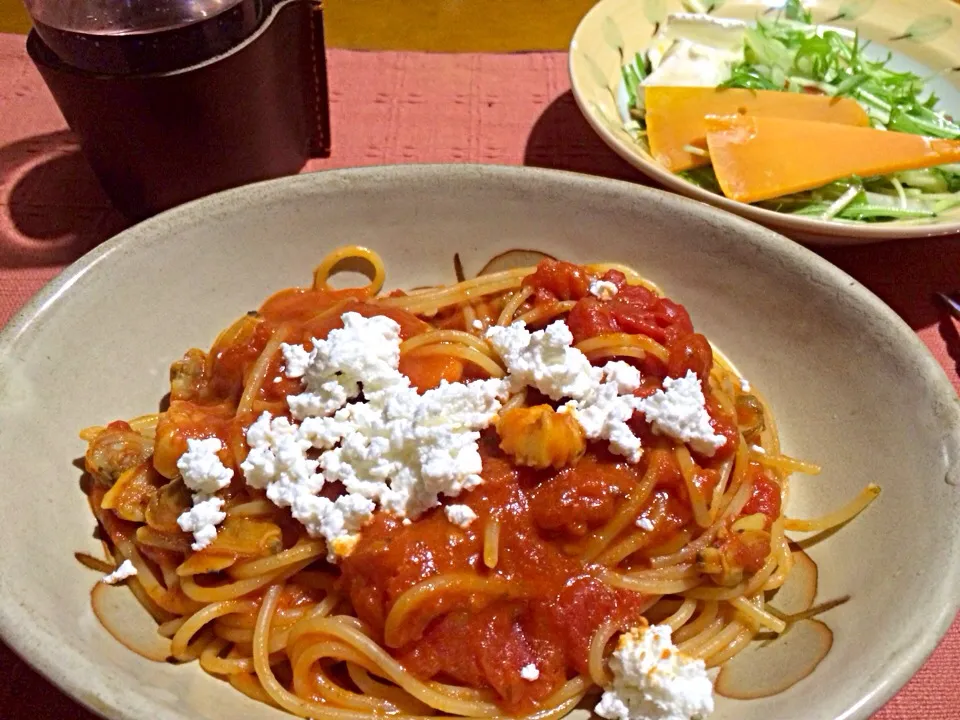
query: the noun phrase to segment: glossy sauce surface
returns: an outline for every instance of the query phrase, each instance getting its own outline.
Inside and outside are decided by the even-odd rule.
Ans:
[[[420,609],[403,627],[395,652],[400,661],[417,675],[494,689],[509,712],[528,711],[558,688],[572,674],[586,672],[590,640],[603,621],[625,628],[635,624],[648,603],[643,595],[608,588],[592,575],[596,568],[565,552],[565,544],[610,519],[623,497],[640,480],[642,467],[630,466],[594,449],[576,467],[550,476],[512,466],[497,450],[494,437],[484,439],[484,485],[456,500],[470,506],[479,518],[464,530],[450,523],[439,509],[408,525],[381,513],[363,533],[357,549],[341,563],[343,583],[359,617],[381,632],[389,608],[402,593],[420,581],[440,574],[463,571],[506,579],[507,590],[492,594],[450,592]],[[492,573],[483,564],[483,532],[491,519],[500,524],[499,558]],[[537,681],[522,680],[519,670],[531,662],[541,671]]]

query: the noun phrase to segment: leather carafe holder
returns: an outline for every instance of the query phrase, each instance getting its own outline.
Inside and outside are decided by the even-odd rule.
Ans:
[[[26,47],[72,131],[77,135],[83,152],[116,208],[132,219],[141,219],[187,201],[243,184],[298,173],[308,158],[327,156],[330,149],[329,108],[322,13],[319,4],[306,0],[281,0],[249,38],[227,52],[199,64],[171,72],[136,75],[106,75],[84,72],[64,63],[31,31]]]

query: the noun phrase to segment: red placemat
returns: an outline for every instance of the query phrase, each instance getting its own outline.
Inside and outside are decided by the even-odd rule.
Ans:
[[[544,166],[641,181],[635,171],[606,148],[587,126],[569,93],[565,53],[536,53],[509,55],[333,52],[329,53],[334,150],[331,159],[310,162],[309,170],[362,165],[417,162],[474,162]],[[66,264],[127,225],[124,219],[111,209],[23,48],[23,37],[0,35],[0,306],[0,325]],[[960,337],[956,325],[932,301],[933,292],[960,289],[960,238],[945,238],[823,251],[823,255],[875,291],[915,329],[960,391]],[[876,716],[875,720],[955,720],[960,717],[960,685],[955,678],[960,662],[960,624],[956,624],[914,679]],[[0,716],[10,718],[91,720],[93,716],[77,707],[0,644]]]

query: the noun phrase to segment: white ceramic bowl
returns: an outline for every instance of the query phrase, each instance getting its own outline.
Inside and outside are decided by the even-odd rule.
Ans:
[[[384,255],[391,288],[452,281],[454,251],[459,253],[469,275],[502,250],[533,247],[574,261],[623,261],[634,265],[687,307],[696,323],[766,395],[778,415],[786,451],[823,464],[822,476],[794,481],[789,513],[804,518],[838,506],[871,480],[883,486],[883,494],[863,515],[810,551],[820,567],[820,600],[850,594],[851,600],[822,616],[836,636],[832,651],[813,674],[777,697],[747,702],[719,699],[715,720],[867,718],[920,666],[954,617],[960,597],[960,487],[960,412],[957,398],[941,370],[908,326],[857,282],[810,252],[772,232],[698,202],[620,182],[543,170],[458,166],[403,166],[312,174],[246,187],[202,200],[154,218],[110,240],[69,268],[37,296],[0,334],[0,490],[5,501],[0,506],[0,634],[17,652],[77,700],[110,719],[207,720],[284,717],[191,666],[152,663],[129,652],[101,628],[90,610],[88,592],[99,576],[75,562],[74,551],[99,552],[75,461],[84,451],[78,428],[152,410],[166,391],[168,364],[190,346],[208,346],[219,329],[277,289],[309,281],[311,268],[330,248],[347,242],[369,245]],[[121,587],[110,594],[129,612],[129,623],[149,634],[154,626]]]

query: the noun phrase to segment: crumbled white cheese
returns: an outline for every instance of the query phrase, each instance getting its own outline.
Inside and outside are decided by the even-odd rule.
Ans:
[[[113,585],[137,574],[137,569],[129,559],[125,559],[114,571],[104,576],[100,581],[106,584]]]
[[[310,439],[314,447],[321,450],[320,466],[326,479],[342,482],[347,491],[374,500],[384,509],[401,517],[414,517],[439,504],[438,495],[453,497],[480,484],[482,463],[478,447],[479,431],[492,424],[506,394],[506,386],[501,380],[484,380],[465,383],[444,383],[420,395],[410,387],[396,387],[374,403],[352,403],[336,413],[332,418],[307,418],[302,424],[303,436]]]
[[[440,504],[440,497],[454,497],[481,484],[482,461],[478,445],[481,430],[491,426],[509,393],[531,385],[555,400],[568,399],[560,411],[573,413],[589,439],[609,441],[610,449],[636,463],[642,452],[639,441],[627,424],[636,410],[646,411],[654,429],[692,443],[696,449],[725,441],[704,431],[702,412],[710,429],[698,380],[665,380],[664,390],[644,400],[633,396],[641,381],[639,370],[624,362],[612,362],[598,369],[573,344],[572,332],[562,320],[532,334],[522,323],[487,329],[486,336],[509,370],[507,378],[441,384],[419,395],[399,369],[399,324],[387,317],[344,313],[344,328],[331,331],[326,340],[313,340],[310,352],[302,346],[282,345],[287,377],[303,377],[304,392],[286,399],[297,423],[265,413],[246,430],[249,453],[241,466],[248,485],[265,490],[267,498],[280,507],[290,507],[292,515],[306,527],[310,535],[327,539],[329,560],[348,554],[377,507],[407,521]],[[453,505],[444,510],[452,523],[465,527],[476,517],[468,507]],[[341,483],[345,491],[336,501],[319,495],[328,481]],[[209,528],[201,527],[196,540],[215,537],[215,521]],[[202,525],[191,516],[183,521],[193,527]]]
[[[614,361],[606,364],[601,370],[602,381],[581,401],[571,401],[567,406],[583,429],[586,437],[592,440],[607,440],[612,452],[625,456],[630,462],[637,463],[642,452],[640,440],[627,425],[634,413],[639,400],[631,394],[639,387],[641,377],[637,369],[621,361]]]
[[[616,284],[609,281],[598,279],[594,279],[590,281],[589,290],[590,294],[602,300],[608,300],[616,296],[618,292],[618,288]]]
[[[285,364],[284,374],[290,378],[294,378],[303,377],[310,366],[312,361],[311,352],[301,345],[291,345],[287,343],[282,343],[280,347],[284,358]]]
[[[477,319],[474,319],[471,324],[473,328],[474,329],[479,330],[483,330],[484,328],[484,324],[481,320]]]
[[[561,412],[572,412],[589,440],[608,440],[612,451],[627,457],[630,462],[637,462],[641,454],[641,442],[627,425],[636,410],[639,400],[631,394],[640,384],[640,372],[625,362],[609,362],[602,368],[593,367],[586,355],[572,346],[573,336],[565,322],[556,321],[543,330],[531,333],[519,322],[507,327],[491,327],[487,333],[487,338],[506,366],[509,373],[506,380],[514,392],[531,385],[554,400],[565,398],[571,399],[560,408]]]
[[[665,624],[644,628],[636,628],[620,636],[617,649],[612,653],[609,664],[613,679],[595,708],[596,714],[609,720],[689,720],[706,716],[714,710],[713,688],[703,660],[694,659],[680,652],[671,642],[671,628]]]
[[[325,482],[323,475],[317,472],[320,461],[307,457],[312,442],[305,437],[301,427],[290,423],[285,417],[271,418],[270,413],[264,413],[247,430],[246,436],[250,450],[241,467],[250,486],[266,490],[267,498],[279,507],[290,507],[293,517],[303,523],[311,536],[324,537],[328,543],[328,555],[335,555],[334,544],[348,542],[347,538],[359,528],[360,518],[368,519],[373,507],[367,506],[368,513],[343,512],[354,509],[318,496]],[[342,550],[347,546],[337,545]]]
[[[250,448],[246,460],[241,464],[248,486],[266,490],[267,498],[280,507],[291,507],[301,492],[315,494],[321,490],[324,482],[324,477],[316,472],[320,461],[308,458],[306,453],[311,446],[310,440],[303,437],[302,428],[290,423],[285,417],[271,418],[270,413],[264,413],[247,429],[246,438]]]
[[[371,520],[375,507],[374,503],[368,499],[354,494],[343,495],[332,501],[328,498],[303,492],[295,498],[291,508],[293,517],[303,524],[311,537],[326,537],[330,545],[327,555],[332,557],[349,555],[359,538],[358,531]]]
[[[249,485],[266,490],[267,498],[281,507],[290,507],[293,517],[303,523],[310,535],[327,539],[329,560],[349,553],[377,506],[400,517],[414,517],[439,504],[439,496],[453,497],[480,484],[482,465],[478,444],[481,430],[491,425],[508,393],[503,380],[480,380],[468,383],[446,383],[419,394],[399,370],[399,325],[387,317],[344,313],[344,329],[331,331],[326,340],[314,340],[312,352],[300,346],[283,345],[287,376],[304,378],[305,393],[288,397],[288,405],[300,424],[265,413],[247,429],[248,456],[241,466]],[[334,501],[318,495],[327,482],[341,482],[346,492]],[[352,402],[362,391],[364,399]]]
[[[713,431],[699,379],[692,371],[682,378],[665,378],[662,389],[646,398],[637,398],[632,394],[640,385],[640,372],[625,362],[610,362],[603,368],[593,367],[585,355],[572,346],[572,333],[563,321],[556,321],[543,330],[531,333],[519,322],[507,327],[491,327],[486,336],[506,366],[509,374],[506,379],[514,392],[530,385],[554,400],[570,398],[559,410],[573,413],[588,439],[609,441],[611,452],[623,455],[631,462],[637,462],[641,454],[641,442],[627,424],[636,410],[643,413],[655,432],[669,436],[686,443],[703,455],[712,456],[727,440]]]
[[[582,428],[586,437],[592,440],[607,440],[612,452],[625,456],[632,463],[638,462],[642,452],[640,439],[634,434],[627,424],[633,416],[636,408],[637,400],[633,395],[618,395],[616,383],[602,383],[590,400],[583,403],[575,401],[570,402],[575,418]]]
[[[481,429],[493,422],[500,407],[500,401],[506,399],[508,395],[504,382],[498,378],[461,383],[450,383],[442,380],[436,388],[425,391],[419,398],[415,414],[410,414],[419,425],[418,430],[440,429],[452,426],[462,426]]]
[[[492,424],[505,393],[501,380],[484,380],[465,384],[445,383],[420,395],[407,385],[383,391],[374,402],[349,403],[332,417],[306,417],[298,427],[266,413],[249,428],[246,436],[251,449],[242,467],[252,486],[266,488],[267,497],[277,505],[291,507],[293,516],[304,524],[311,535],[325,537],[335,555],[338,538],[351,535],[370,519],[375,504],[401,517],[414,517],[439,504],[439,495],[453,497],[481,483],[482,460],[478,450],[479,430]],[[315,497],[328,481],[340,481],[348,493],[332,502]],[[310,448],[322,450],[318,460],[308,458]]]
[[[193,550],[198,551],[208,546],[216,538],[217,532],[216,526],[225,520],[226,515],[222,510],[224,502],[220,497],[194,494],[193,499],[193,507],[180,515],[177,521],[182,531],[194,533],[194,541],[191,546]]]
[[[641,376],[639,370],[625,362],[619,361],[610,361],[602,368],[603,372],[603,379],[605,383],[612,383],[616,386],[618,394],[631,394],[640,386],[641,380]]]
[[[602,376],[602,371],[592,366],[584,354],[572,347],[573,337],[565,321],[556,321],[545,329],[530,333],[520,321],[508,326],[495,326],[487,330],[486,337],[506,365],[512,390],[516,392],[526,386],[532,386],[555,401],[564,398],[582,400],[594,392]]]
[[[191,438],[187,440],[187,451],[183,453],[177,461],[177,465],[186,486],[194,492],[210,495],[227,486],[234,474],[233,470],[225,467],[217,454],[224,447],[218,438],[195,439]]]
[[[471,525],[477,518],[476,514],[469,506],[462,504],[454,504],[445,506],[444,511],[445,515],[451,523],[465,529]]]
[[[540,675],[539,669],[532,663],[526,665],[521,669],[520,674],[521,678],[531,682],[537,680]]]
[[[707,457],[713,456],[718,448],[725,444],[726,438],[713,432],[710,416],[706,409],[705,400],[700,381],[695,373],[689,370],[682,378],[666,378],[663,383],[663,388],[650,396],[639,400],[636,408],[644,414],[655,433],[666,435],[688,444],[696,451]]]
[[[397,382],[399,355],[399,324],[385,316],[366,317],[354,312],[342,314],[344,328],[332,329],[325,340],[312,339],[313,349],[309,352],[302,346],[283,343],[281,347],[286,365],[286,376],[292,378],[304,378],[304,392],[287,398],[292,415],[298,419],[331,414],[359,395],[362,386],[365,396],[369,396]]]
[[[762,446],[754,444],[750,448],[754,453],[764,455],[766,454],[766,450]]]
[[[228,486],[235,472],[225,467],[217,454],[224,447],[218,438],[196,439],[187,439],[187,449],[178,460],[177,465],[185,485],[192,491],[193,507],[181,514],[177,521],[182,530],[194,533],[194,541],[191,546],[195,550],[201,550],[206,547],[215,539],[217,532],[216,526],[225,520],[226,515],[221,510],[224,501],[213,494]]]
[[[641,529],[645,531],[649,532],[653,531],[655,527],[653,522],[649,518],[645,517],[641,517],[636,521],[636,525]]]
[[[746,393],[749,393],[751,390],[751,385],[749,381],[745,378],[741,378],[740,382],[741,390]]]

